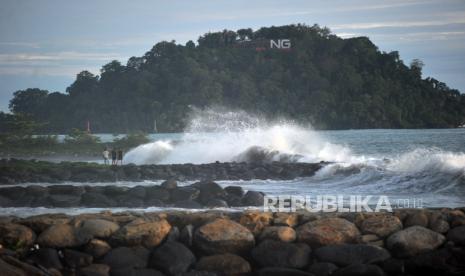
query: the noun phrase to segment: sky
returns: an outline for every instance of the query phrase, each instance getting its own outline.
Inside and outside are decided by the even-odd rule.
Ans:
[[[233,30],[250,27],[255,30],[264,26],[304,23],[308,25],[318,24],[329,27],[333,33],[342,37],[367,36],[384,52],[399,51],[402,60],[408,65],[415,57],[424,61],[423,77],[431,76],[465,93],[465,0],[394,0],[390,1],[368,0],[256,0],[171,0],[167,1],[151,0],[86,0],[74,1],[52,0],[0,0],[0,111],[8,111],[8,104],[14,91],[34,87],[54,91],[64,92],[80,71],[87,70],[97,74],[103,65],[115,59],[125,63],[130,56],[141,56],[159,41],[166,40],[184,44],[189,40],[196,41],[199,36],[210,31]]]

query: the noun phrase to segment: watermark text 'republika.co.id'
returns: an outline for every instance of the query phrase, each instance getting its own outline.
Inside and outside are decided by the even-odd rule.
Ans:
[[[317,195],[313,196],[291,195],[268,195],[264,197],[264,212],[293,212],[301,210],[306,210],[310,212],[374,212],[387,211],[391,212],[393,209],[406,208],[423,208],[423,200],[420,198],[400,198],[390,199],[389,196],[383,195],[379,196],[367,195]]]

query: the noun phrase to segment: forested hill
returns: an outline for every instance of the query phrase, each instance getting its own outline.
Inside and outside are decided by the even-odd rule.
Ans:
[[[165,41],[158,43],[142,57],[131,57],[125,66],[117,60],[102,66],[100,77],[83,70],[64,93],[33,89],[15,92],[9,107],[14,114],[27,114],[43,124],[43,131],[58,133],[68,132],[72,128],[84,128],[89,120],[94,132],[110,132],[151,131],[156,118],[158,131],[181,131],[191,106],[202,108],[212,105],[230,107],[264,115],[272,118],[278,116],[311,123],[317,128],[323,129],[374,128],[432,128],[455,127],[465,122],[465,96],[434,78],[422,78],[422,61],[416,60],[407,66],[400,58],[398,52],[383,53],[366,37],[343,39],[318,26],[289,25],[278,27],[262,28],[256,31],[245,29],[205,34],[199,38],[197,44],[191,41],[183,45]],[[291,39],[291,48],[287,50],[258,48],[258,44],[271,39]],[[3,115],[4,120],[10,116]]]

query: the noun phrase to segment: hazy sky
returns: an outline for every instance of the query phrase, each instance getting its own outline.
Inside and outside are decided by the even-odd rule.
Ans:
[[[102,65],[114,59],[124,62],[131,56],[141,56],[159,41],[175,39],[179,44],[191,40],[196,41],[199,35],[212,31],[250,27],[255,30],[263,26],[303,23],[310,25],[317,23],[322,26],[328,26],[333,32],[342,37],[367,36],[383,51],[398,50],[402,59],[407,63],[417,57],[425,62],[424,76],[431,76],[445,82],[451,87],[465,93],[465,0],[399,0],[389,1],[367,0],[324,0],[320,1],[298,0],[264,0],[260,1],[248,0],[233,1],[229,0],[171,0],[167,1],[123,0],[86,0],[74,1],[52,0],[0,0],[0,110],[6,110],[13,91],[33,87],[64,92],[79,71],[88,70],[97,74]]]

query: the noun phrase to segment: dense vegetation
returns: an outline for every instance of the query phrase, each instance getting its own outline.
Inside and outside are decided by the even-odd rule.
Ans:
[[[455,127],[465,122],[465,96],[434,78],[422,78],[422,62],[416,59],[408,67],[400,58],[398,52],[383,53],[366,37],[343,39],[331,34],[328,29],[317,26],[290,25],[288,26],[262,28],[256,31],[245,29],[205,34],[198,39],[197,45],[190,41],[184,45],[164,41],[157,44],[142,57],[131,57],[125,66],[115,60],[102,67],[100,77],[85,70],[78,74],[76,79],[67,89],[65,94],[37,89],[29,89],[15,92],[10,104],[11,113],[30,116],[42,124],[41,131],[51,133],[67,133],[73,128],[84,128],[89,120],[94,132],[109,132],[152,131],[155,119],[159,131],[182,131],[191,106],[203,108],[213,105],[234,108],[271,117],[281,116],[304,122],[311,122],[316,128],[331,129],[364,128],[412,128]],[[293,45],[290,51],[276,50],[257,51],[252,47],[238,47],[245,41],[256,40],[289,38]],[[9,115],[2,114],[3,121]]]

